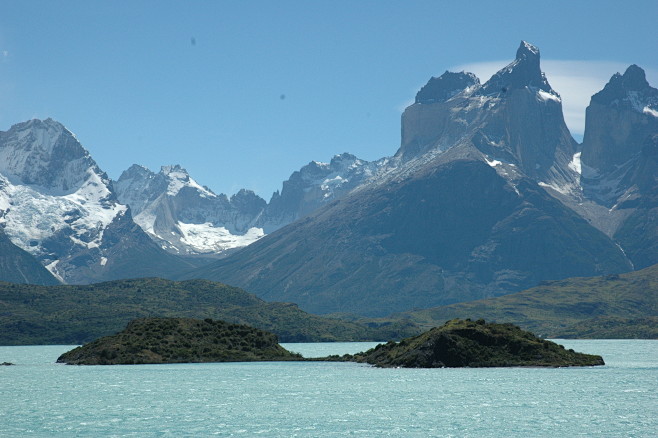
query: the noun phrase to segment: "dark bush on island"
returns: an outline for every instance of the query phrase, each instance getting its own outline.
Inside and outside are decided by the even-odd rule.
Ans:
[[[124,330],[116,335],[104,337],[68,352],[59,357],[56,362],[79,365],[146,364],[179,363],[301,360],[301,356],[288,351],[279,345],[276,335],[265,331],[244,325],[209,319],[202,320],[187,318],[144,318],[131,321]]]
[[[553,342],[542,339],[512,324],[487,323],[481,319],[477,321],[454,319],[439,327],[434,328],[418,336],[405,339],[398,343],[392,342],[381,344],[370,350],[351,356],[343,356],[342,360],[348,360],[367,363],[380,367],[437,368],[444,367],[557,367],[605,365],[601,356],[577,353]]]

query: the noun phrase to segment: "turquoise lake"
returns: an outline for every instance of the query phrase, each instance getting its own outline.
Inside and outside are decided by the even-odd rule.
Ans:
[[[204,436],[323,437],[327,436],[464,437],[655,437],[658,430],[658,340],[559,340],[567,349],[603,355],[607,366],[590,368],[382,369],[352,363],[294,363],[278,362],[113,366],[68,366],[54,363],[58,356],[72,346],[0,347],[0,361],[17,365],[0,367],[0,437],[43,436]],[[375,343],[340,343],[332,344],[282,344],[287,348],[308,357],[363,351]]]

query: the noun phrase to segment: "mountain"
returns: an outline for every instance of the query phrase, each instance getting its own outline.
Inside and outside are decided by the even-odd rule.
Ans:
[[[134,276],[161,275],[193,268],[194,265],[166,253],[153,243],[133,221],[128,207],[118,202],[108,177],[97,165],[71,132],[53,119],[29,121],[12,126],[10,130],[0,133],[0,224],[10,241],[33,256],[59,280],[68,283],[81,283]]]
[[[333,157],[329,163],[313,161],[293,173],[288,180],[284,181],[281,192],[274,193],[267,207],[262,223],[267,234],[305,216],[319,208],[341,198],[355,188],[365,183],[387,166],[389,162],[388,157],[372,162],[362,160],[349,153],[343,153]]]
[[[610,235],[622,246],[637,269],[658,263],[658,137],[658,89],[651,87],[646,80],[645,73],[639,66],[632,65],[622,74],[616,73],[601,91],[592,97],[586,113],[586,127],[581,156],[583,192],[590,198],[607,209],[606,215],[613,224],[609,231]]]
[[[217,195],[207,188],[200,185],[180,166],[163,166],[158,174],[138,165],[134,165],[122,173],[114,185],[119,201],[131,207],[135,222],[155,241],[163,248],[174,254],[216,256],[234,248],[247,245],[263,236],[263,230],[258,221],[267,203],[251,191],[241,190],[230,198],[223,194]]]
[[[242,189],[229,198],[224,194],[217,195],[207,188],[200,185],[180,165],[164,166],[158,174],[138,165],[134,165],[124,172],[114,184],[119,201],[131,208],[136,222],[161,247],[173,254],[222,258],[233,250],[249,245],[263,236],[276,230],[341,197],[370,178],[386,165],[387,159],[370,162],[359,159],[353,155],[345,153],[333,157],[329,163],[313,161],[292,174],[289,179],[283,182],[282,190],[274,193],[269,204],[250,190]]]
[[[448,73],[430,80],[402,116],[402,144],[396,155],[363,184],[342,197],[224,259],[187,274],[182,278],[207,278],[238,285],[268,299],[297,302],[304,309],[317,313],[350,312],[369,316],[506,294],[532,286],[544,280],[627,271],[632,267],[621,249],[608,237],[551,194],[579,192],[581,177],[573,163],[578,149],[563,120],[560,95],[552,89],[540,69],[538,48],[522,41],[515,60],[482,85],[471,73]]]
[[[443,324],[446,320],[456,318],[484,318],[488,320],[516,324],[543,337],[558,338],[658,338],[658,264],[644,269],[629,273],[586,278],[574,278],[545,282],[533,288],[517,293],[494,298],[415,311],[393,316],[411,321],[423,327],[431,327]]]
[[[60,282],[33,257],[25,251],[13,244],[9,238],[0,229],[0,281],[25,284],[48,285],[54,285]]]

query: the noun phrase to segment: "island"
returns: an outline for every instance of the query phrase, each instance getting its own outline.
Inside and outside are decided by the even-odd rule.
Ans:
[[[175,318],[140,318],[130,322],[124,330],[114,335],[101,338],[65,353],[56,362],[78,365],[146,364],[217,362],[288,361],[332,361],[365,363],[380,367],[423,368],[460,367],[557,367],[605,365],[601,356],[578,353],[553,342],[539,338],[513,324],[487,323],[481,319],[476,321],[456,319],[449,321],[418,336],[407,338],[398,343],[391,341],[381,344],[370,350],[352,355],[334,356],[307,359],[280,346],[275,334],[244,325],[209,319]]]
[[[481,319],[476,321],[453,319],[418,336],[407,338],[398,343],[392,342],[381,344],[365,352],[333,359],[366,363],[379,367],[424,368],[463,367],[560,367],[605,365],[602,356],[579,353],[550,341],[542,339],[512,324],[488,323]]]
[[[74,365],[157,364],[172,363],[236,362],[302,360],[302,356],[290,352],[279,345],[277,335],[245,325],[228,323],[220,320],[183,318],[151,318],[137,319],[130,322],[124,330],[114,335],[103,337],[65,353],[58,358],[56,362]]]

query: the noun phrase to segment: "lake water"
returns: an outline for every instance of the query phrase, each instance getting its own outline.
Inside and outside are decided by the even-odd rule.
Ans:
[[[0,368],[0,437],[41,436],[221,436],[306,437],[346,436],[447,437],[656,437],[658,429],[658,340],[571,340],[558,342],[577,351],[603,355],[606,367],[550,369],[508,368],[480,369],[379,369],[352,363],[231,363],[117,366],[71,366],[54,364],[54,360],[71,346],[0,347],[0,363],[6,361],[17,364]],[[369,343],[340,343],[332,344],[282,344],[306,357],[359,352],[376,344]]]

